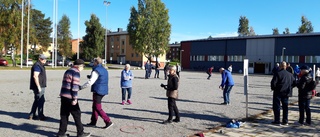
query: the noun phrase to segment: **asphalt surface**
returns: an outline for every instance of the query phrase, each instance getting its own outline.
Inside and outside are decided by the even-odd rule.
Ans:
[[[103,98],[103,108],[111,119],[114,124],[112,127],[106,130],[98,128],[85,127],[85,132],[91,132],[93,136],[110,136],[129,137],[144,136],[181,137],[193,135],[224,124],[231,119],[241,119],[246,117],[246,104],[244,92],[243,76],[240,74],[233,74],[235,84],[230,95],[231,101],[229,106],[219,104],[223,102],[222,91],[218,88],[221,81],[221,76],[217,73],[213,74],[211,80],[207,80],[207,74],[203,72],[188,72],[184,71],[180,73],[179,99],[177,103],[181,116],[181,122],[166,125],[162,125],[162,121],[168,118],[167,100],[165,92],[159,85],[166,82],[163,78],[163,71],[160,72],[160,79],[154,78],[144,79],[144,70],[132,70],[135,77],[133,84],[132,105],[121,105],[120,70],[109,69],[109,95]],[[59,124],[60,99],[59,94],[64,70],[47,70],[48,84],[45,95],[46,99],[44,113],[49,119],[45,121],[31,120],[27,119],[33,100],[33,93],[28,89],[30,76],[30,71],[24,70],[0,70],[0,85],[1,89],[0,112],[0,136],[27,136],[32,137],[49,136],[53,136],[58,132]],[[266,111],[271,109],[272,97],[272,93],[269,88],[271,76],[261,75],[249,75],[249,107],[248,116],[252,116]],[[90,122],[91,110],[91,99],[92,95],[89,88],[79,92],[79,101],[82,112],[82,122],[85,124]],[[76,136],[76,129],[74,125],[73,119],[70,115],[69,121],[68,132],[71,136]],[[86,75],[90,74],[90,70],[85,70],[81,72],[81,84],[86,81]],[[295,88],[294,96],[290,100],[291,103],[297,101],[297,92]],[[96,126],[103,128],[104,124],[100,118]],[[153,70],[152,76],[155,74]]]

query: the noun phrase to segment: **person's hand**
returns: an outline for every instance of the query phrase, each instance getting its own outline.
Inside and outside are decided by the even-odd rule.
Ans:
[[[76,105],[77,104],[77,100],[73,100],[72,103],[72,105]]]
[[[223,90],[225,89],[221,86],[219,86],[219,89]]]
[[[38,89],[38,93],[41,93],[41,87],[39,85]]]

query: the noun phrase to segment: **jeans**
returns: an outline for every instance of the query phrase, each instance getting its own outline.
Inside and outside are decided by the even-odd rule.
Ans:
[[[154,78],[159,78],[159,69],[155,69],[155,73]]]
[[[37,116],[35,115],[37,108],[38,110],[38,114],[39,118],[41,118],[45,117],[43,113],[44,110],[43,109],[45,101],[44,92],[45,94],[45,88],[41,88],[41,90],[39,93],[38,90],[34,90],[33,93],[34,91],[34,101],[32,106],[31,111],[29,114],[30,118],[31,117]]]
[[[274,118],[274,122],[279,123],[280,123],[280,113],[281,105],[282,103],[283,115],[282,122],[284,123],[288,123],[288,97],[282,96],[278,94],[274,93],[273,96],[273,106]]]
[[[66,133],[67,129],[67,127],[69,119],[69,115],[71,114],[75,122],[75,123],[77,130],[77,135],[82,135],[84,130],[81,120],[81,111],[78,103],[75,105],[73,105],[71,104],[72,100],[64,97],[61,97],[60,117],[60,123],[58,135],[63,135]]]
[[[298,103],[299,107],[299,123],[303,124],[304,120],[304,112],[306,112],[306,122],[307,124],[311,124],[311,116],[310,103],[310,99],[304,98],[299,97]]]
[[[148,70],[145,70],[145,77],[146,79],[150,77],[148,77],[149,73]]]
[[[93,94],[93,99],[92,110],[91,121],[90,123],[95,125],[98,119],[98,115],[99,116],[103,119],[106,124],[110,122],[110,118],[108,116],[104,111],[102,108],[102,106],[101,101],[104,96],[105,95],[101,95],[94,93]]]
[[[132,88],[133,87],[128,87],[130,88],[122,88],[122,101],[125,100],[126,91],[128,91],[127,101],[128,100],[131,98]]]
[[[224,91],[223,89],[223,93],[224,103],[230,104],[228,103],[230,103],[230,99],[229,96],[232,89],[233,85],[231,86],[225,86]]]
[[[168,105],[169,115],[168,120],[172,120],[173,118],[173,113],[175,114],[176,118],[176,119],[180,120],[179,110],[178,109],[176,103],[176,99],[174,98],[168,97]]]

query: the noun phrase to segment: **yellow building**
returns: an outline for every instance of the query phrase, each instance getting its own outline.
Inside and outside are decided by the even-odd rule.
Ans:
[[[144,56],[137,53],[133,50],[132,45],[129,44],[129,35],[127,31],[121,31],[123,30],[119,27],[117,32],[108,32],[107,37],[107,61],[108,63],[117,64],[129,64],[135,66],[143,67],[145,63],[146,63],[148,59]],[[166,62],[166,54],[165,54],[158,57],[158,61],[160,62],[161,67],[163,67],[165,62]],[[154,56],[153,58],[151,58],[153,64],[155,63],[156,59]]]

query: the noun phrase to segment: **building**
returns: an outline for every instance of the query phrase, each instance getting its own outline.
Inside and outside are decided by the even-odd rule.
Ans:
[[[195,40],[183,41],[181,43],[181,50],[183,50],[182,59],[182,66],[184,69],[199,70],[205,70],[211,66],[215,66],[215,72],[221,67],[227,68],[229,65],[233,65],[233,72],[238,72],[243,70],[243,59],[249,59],[249,73],[259,73],[270,74],[272,69],[277,62],[281,62],[283,60],[291,63],[291,66],[299,65],[300,66],[305,64],[311,66],[314,64],[319,67],[320,63],[320,33],[311,33],[307,34],[295,34],[273,35],[250,36],[240,37],[235,37],[215,38]]]
[[[129,43],[129,35],[127,31],[123,31],[120,27],[117,32],[108,32],[107,37],[107,61],[108,63],[117,64],[130,64],[130,65],[143,67],[147,60],[147,58],[146,57],[135,52],[133,48]],[[165,59],[165,55],[161,55],[163,56],[158,57],[158,61],[160,62],[161,66],[164,66]],[[156,60],[156,58],[155,57],[151,58],[154,64]]]
[[[72,48],[72,52],[73,54],[77,54],[78,50],[78,46],[79,48],[80,52],[79,50],[80,54],[82,52],[79,46],[80,46],[78,42],[78,39],[73,39],[71,40]],[[79,38],[79,42],[82,42],[84,40],[80,39]]]
[[[171,44],[168,45],[169,49],[168,53],[166,55],[166,59],[171,61],[174,60],[179,60],[180,62],[180,43],[176,43],[178,42]]]

